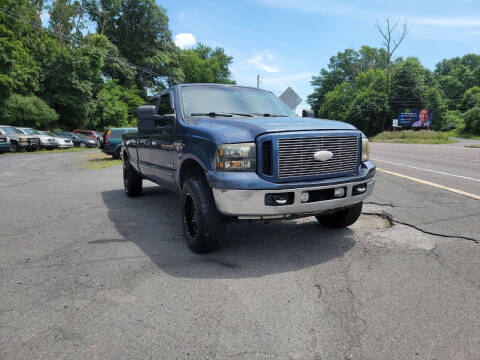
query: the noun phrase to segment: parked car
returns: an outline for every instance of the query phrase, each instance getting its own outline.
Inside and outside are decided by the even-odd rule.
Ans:
[[[57,132],[56,135],[61,137],[64,138],[70,139],[75,147],[80,147],[84,148],[87,147],[87,140],[83,137],[78,134],[76,134],[72,132]]]
[[[47,135],[43,134],[39,131],[32,128],[24,127],[16,127],[16,128],[24,133],[24,134],[33,136],[37,137],[40,141],[40,148],[51,150],[55,149],[57,146],[57,144],[54,137]]]
[[[52,132],[50,131],[40,131],[40,133],[54,138],[57,146],[57,148],[63,149],[66,148],[70,148],[74,146],[72,140],[58,136]]]
[[[37,137],[31,136],[26,135],[21,131],[12,126],[0,125],[0,135],[7,135],[10,139],[10,151],[14,152],[22,150],[31,151],[37,151],[40,147],[40,141]]]
[[[180,204],[183,228],[187,243],[194,252],[204,253],[220,248],[225,239],[225,224],[230,221],[265,221],[313,216],[324,226],[338,228],[350,226],[359,218],[364,200],[373,192],[377,167],[370,161],[368,141],[361,131],[349,123],[313,118],[313,111],[305,111],[301,120],[276,96],[266,90],[230,85],[206,84],[175,85],[153,97],[148,105],[139,107],[137,113],[138,133],[124,135],[122,155],[124,188],[127,196],[139,196],[142,191],[142,179],[148,179],[180,194]]]
[[[111,155],[115,158],[119,159],[121,155],[121,151],[122,137],[123,134],[137,132],[137,128],[111,128],[113,129],[108,129],[105,135],[104,140],[104,146],[102,150],[105,154]]]
[[[95,138],[97,141],[97,145],[98,147],[102,147],[104,143],[104,140],[102,135],[98,132],[91,130],[81,130],[77,129],[72,131],[73,133],[82,134],[86,136]]]
[[[77,135],[84,140],[85,140],[86,146],[87,147],[93,148],[94,147],[98,147],[98,141],[96,138],[79,133],[75,135]]]
[[[0,135],[0,153],[10,152],[10,146],[11,145],[9,136],[5,135]]]

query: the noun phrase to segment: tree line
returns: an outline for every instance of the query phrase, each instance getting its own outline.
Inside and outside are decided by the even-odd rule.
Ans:
[[[47,3],[43,0],[1,0],[0,9],[0,123],[48,129],[88,128],[101,130],[107,127],[136,125],[136,108],[148,100],[148,95],[177,83],[200,82],[233,83],[230,70],[233,59],[220,48],[213,49],[200,43],[193,49],[181,49],[173,42],[166,11],[153,0],[54,0]],[[415,57],[395,57],[395,52],[409,32],[405,24],[387,22],[383,27],[378,22],[376,26],[382,40],[382,48],[363,46],[359,49],[346,49],[331,57],[328,66],[312,79],[313,92],[307,100],[317,116],[350,122],[370,136],[391,128],[392,121],[400,112],[423,108],[433,110],[432,128],[438,130],[454,129],[480,134],[480,55],[470,54],[440,61],[432,72]],[[48,29],[43,26],[41,17],[47,12],[49,16]]]
[[[68,130],[76,128],[88,128],[100,130],[109,127],[136,126],[136,108],[147,101],[148,95],[177,83],[198,82],[233,83],[229,67],[233,58],[227,55],[222,48],[213,48],[200,44],[191,49],[181,49],[175,45],[169,28],[167,12],[153,0],[55,0],[47,3],[43,0],[3,0],[0,5],[0,90],[0,109],[1,123],[45,129],[59,128]],[[42,25],[41,16],[47,12],[49,16],[48,29]]]
[[[347,49],[330,58],[329,65],[321,70],[319,76],[314,76],[311,83],[315,91],[308,96],[307,101],[317,116],[349,122],[356,126],[368,135],[373,135],[392,128],[392,119],[410,109],[428,109],[433,111],[432,130],[448,130],[455,129],[459,132],[467,132],[480,134],[480,55],[471,54],[443,60],[436,65],[434,71],[425,68],[417,57],[393,57],[394,53],[408,32],[405,23],[397,41],[393,40],[398,23],[391,25],[387,19],[386,27],[377,26],[383,40],[383,47],[378,48],[363,46],[358,50]]]

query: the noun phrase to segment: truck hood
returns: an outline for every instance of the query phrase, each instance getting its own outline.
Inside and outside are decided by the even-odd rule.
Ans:
[[[357,130],[353,125],[343,122],[323,119],[309,118],[285,117],[257,117],[253,118],[235,117],[218,117],[214,118],[208,117],[203,117],[194,120],[190,123],[200,131],[200,128],[216,138],[217,143],[226,143],[245,142],[254,141],[257,136],[267,133],[297,131],[347,130]]]

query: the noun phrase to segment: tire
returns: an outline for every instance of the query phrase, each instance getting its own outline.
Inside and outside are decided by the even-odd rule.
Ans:
[[[217,250],[223,245],[225,238],[225,222],[223,217],[216,209],[212,192],[205,178],[200,176],[188,179],[184,184],[181,193],[181,215],[183,222],[184,234],[188,245],[191,250],[196,253],[205,253]]]
[[[10,145],[10,152],[17,152],[18,150],[18,144],[15,142],[11,142]]]
[[[142,191],[142,178],[135,169],[132,168],[128,162],[128,158],[127,157],[123,163],[123,179],[125,192],[128,197],[136,197],[141,195]]]
[[[82,148],[86,148],[86,143],[82,142],[80,144],[81,149]]]
[[[323,215],[319,215],[315,216],[318,221],[323,225],[330,228],[343,228],[351,225],[355,223],[358,219],[361,214],[362,210],[363,202],[359,203],[331,214]]]

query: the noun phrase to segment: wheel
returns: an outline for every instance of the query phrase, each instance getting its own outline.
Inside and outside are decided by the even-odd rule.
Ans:
[[[217,210],[214,201],[212,192],[205,178],[201,177],[194,177],[187,180],[182,188],[181,197],[181,214],[183,221],[184,234],[188,245],[193,252],[200,253],[204,253],[217,250],[223,245],[225,237],[225,222],[222,215]]]
[[[17,152],[18,150],[18,146],[16,142],[11,142],[10,147],[10,152]]]
[[[327,227],[334,228],[343,228],[351,225],[355,223],[358,219],[361,214],[362,210],[363,202],[359,203],[331,214],[321,215],[315,216],[318,221],[323,225]]]
[[[85,148],[86,147],[86,143],[82,142],[81,141],[80,146],[81,148]]]
[[[128,157],[123,163],[123,178],[125,193],[130,197],[135,197],[141,195],[142,191],[142,178],[128,163]]]

